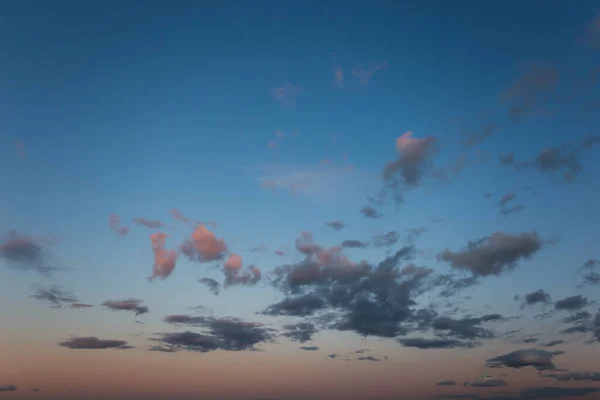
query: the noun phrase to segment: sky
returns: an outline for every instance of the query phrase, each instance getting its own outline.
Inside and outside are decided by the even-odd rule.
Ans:
[[[22,0],[0,2],[0,178],[0,399],[288,400],[389,399],[590,400],[600,397],[600,251],[600,156],[600,4],[596,1],[388,1],[362,2],[306,1],[214,2]]]

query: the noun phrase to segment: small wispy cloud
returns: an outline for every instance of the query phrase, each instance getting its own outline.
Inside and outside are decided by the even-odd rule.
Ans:
[[[288,82],[286,82],[279,87],[271,89],[271,93],[272,97],[281,103],[286,106],[293,107],[298,96],[305,92],[305,89],[301,86],[292,84]]]
[[[375,73],[379,71],[388,67],[387,61],[385,61],[378,63],[373,63],[367,66],[363,66],[362,64],[358,64],[352,71],[352,75],[359,80],[360,85],[367,85],[370,81]]]

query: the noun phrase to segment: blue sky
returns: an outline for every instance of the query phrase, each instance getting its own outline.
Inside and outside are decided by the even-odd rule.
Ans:
[[[18,331],[60,357],[70,350],[54,347],[69,335],[123,338],[135,345],[131,357],[147,360],[148,335],[173,330],[162,321],[166,315],[191,313],[190,307],[203,305],[217,317],[232,317],[267,323],[278,329],[291,318],[255,314],[286,296],[267,279],[278,265],[302,263],[305,257],[293,244],[303,231],[312,232],[315,242],[327,249],[349,239],[371,242],[376,234],[396,230],[402,239],[390,246],[343,250],[352,261],[365,260],[373,266],[409,242],[405,238],[410,228],[426,229],[413,243],[418,251],[412,263],[433,268],[435,274],[458,272],[437,256],[446,249],[459,253],[468,243],[500,231],[509,234],[537,231],[543,242],[542,248],[499,276],[482,276],[480,285],[463,290],[450,299],[440,299],[432,292],[419,297],[419,307],[468,297],[459,316],[499,313],[505,316],[526,315],[499,328],[497,337],[472,350],[474,371],[499,347],[513,351],[520,346],[499,334],[513,325],[540,334],[546,323],[533,318],[541,309],[521,310],[513,297],[544,289],[555,300],[579,294],[600,302],[595,287],[576,288],[583,276],[576,271],[588,259],[598,259],[598,145],[581,150],[584,138],[598,136],[598,48],[598,3],[590,0],[570,4],[540,1],[491,3],[455,1],[349,3],[293,1],[233,2],[213,6],[200,2],[125,2],[21,1],[0,4],[0,48],[5,56],[0,64],[0,165],[4,190],[0,200],[0,233],[16,230],[27,237],[57,236],[58,244],[41,244],[67,269],[48,277],[10,266],[6,255],[0,262],[0,315],[9,322],[15,360],[27,352]],[[206,227],[244,259],[244,266],[257,265],[264,276],[258,284],[229,287],[216,296],[196,280],[205,276],[223,282],[223,260],[198,264],[179,254],[174,272],[165,279],[148,282],[154,260],[150,237],[154,231],[131,221],[140,217],[164,222],[168,249],[177,250],[195,228],[174,220],[169,212],[180,209],[190,220],[219,223]],[[436,150],[428,155],[422,182],[415,188],[403,185],[403,203],[376,206],[383,218],[367,218],[359,212],[384,185],[383,170],[388,162],[410,156],[397,152],[395,140],[409,130],[417,140],[434,137]],[[564,145],[579,149],[575,155],[582,168],[573,183],[534,166],[519,168],[520,163],[531,162],[545,149]],[[49,309],[31,296],[33,284],[58,285],[94,307],[87,310]],[[360,335],[328,328],[314,337],[327,369],[326,353],[360,347]],[[419,355],[390,339],[369,338],[381,356],[389,355],[388,373],[407,366],[397,364],[405,352],[419,371],[429,368]],[[141,298],[151,311],[139,317],[146,325],[135,325],[130,314],[102,309],[102,301]],[[285,337],[267,350],[301,370],[308,355]],[[243,396],[224,387],[224,397],[286,396],[284,388],[275,394],[250,385]],[[522,212],[502,216],[498,203],[508,192],[517,194],[511,205],[523,205]],[[21,388],[38,385],[30,375],[10,371],[6,378]],[[115,213],[131,231],[122,237],[109,229],[108,218]],[[512,102],[523,100],[534,108],[516,119],[508,112]],[[477,135],[493,124],[494,134],[469,147],[463,134]],[[416,399],[436,396],[435,382],[410,392]],[[598,345],[571,344],[577,354],[599,355]],[[465,163],[449,182],[435,178],[435,170],[449,173],[462,159]],[[210,356],[251,360],[251,355],[220,350]],[[49,399],[67,395],[55,386],[39,393]],[[498,156],[514,153],[515,165],[503,166]],[[340,379],[353,374],[349,368],[327,373]],[[515,390],[539,383],[516,378]],[[327,227],[326,221],[345,221],[339,232]],[[587,362],[573,356],[571,369],[581,369]],[[333,398],[329,388],[309,395]],[[520,90],[519,97],[506,98],[512,87]],[[285,185],[304,183],[292,194]],[[277,98],[277,87],[287,91],[285,99]],[[39,330],[45,328],[53,338],[42,338]],[[249,251],[262,244],[264,251]]]

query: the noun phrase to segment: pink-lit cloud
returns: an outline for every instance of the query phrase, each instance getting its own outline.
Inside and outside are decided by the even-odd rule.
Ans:
[[[180,211],[176,209],[172,209],[170,212],[172,217],[176,220],[186,223],[188,223],[188,218]]]
[[[243,263],[242,258],[239,254],[232,253],[224,264],[223,269],[225,276],[225,280],[224,287],[235,285],[244,285],[255,284],[261,279],[262,275],[261,270],[257,267],[253,265],[249,266],[246,271],[242,271],[242,265]]]
[[[123,236],[129,233],[130,229],[129,227],[121,226],[120,222],[120,218],[117,214],[113,214],[109,216],[109,226],[111,230],[112,230],[120,236]]]
[[[388,67],[387,62],[383,61],[384,62],[371,64],[368,66],[364,66],[361,64],[358,65],[353,69],[352,74],[355,78],[356,77],[361,85],[367,85],[370,81],[375,73],[379,71]]]
[[[181,249],[188,257],[191,260],[202,262],[213,261],[222,258],[227,251],[227,246],[224,240],[217,238],[213,232],[209,231],[204,224],[198,224],[196,228],[188,240],[185,241]]]
[[[392,180],[398,173],[402,179],[402,183],[407,186],[417,186],[420,182],[423,174],[423,170],[427,163],[430,156],[434,150],[435,138],[431,137],[419,138],[414,138],[412,131],[408,131],[396,139],[396,149],[399,155],[396,161],[391,162],[387,164],[384,170],[384,180]]]
[[[178,254],[174,249],[166,250],[166,240],[169,235],[162,232],[157,232],[150,235],[154,256],[153,275],[148,279],[152,280],[156,278],[164,279],[171,275],[171,274],[175,268]]]
[[[282,86],[275,88],[271,89],[271,93],[273,97],[284,105],[291,107],[295,105],[296,98],[301,94],[305,92],[304,88],[298,85],[294,85],[286,81]]]

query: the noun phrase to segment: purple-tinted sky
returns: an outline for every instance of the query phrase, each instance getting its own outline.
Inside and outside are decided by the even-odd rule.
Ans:
[[[366,3],[290,1],[231,2],[163,1],[23,1],[0,4],[0,183],[0,400],[7,399],[228,399],[357,399],[462,399],[515,400],[552,398],[590,400],[600,397],[600,256],[598,242],[600,235],[600,5],[593,1],[564,2],[388,1]]]

